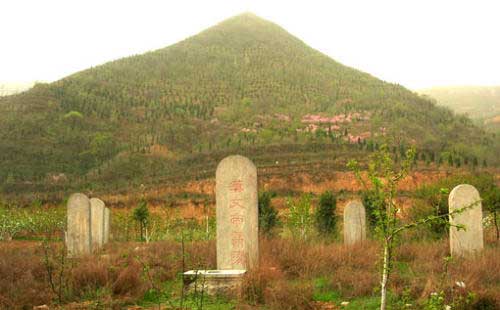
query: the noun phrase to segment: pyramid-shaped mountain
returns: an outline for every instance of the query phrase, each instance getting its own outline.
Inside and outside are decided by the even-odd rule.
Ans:
[[[265,163],[273,161],[278,154],[285,163],[307,162],[302,155],[310,151],[312,144],[318,150],[345,149],[357,145],[357,152],[369,152],[385,141],[399,148],[415,145],[423,152],[437,158],[442,154],[451,154],[455,157],[483,157],[489,161],[495,156],[491,152],[493,139],[463,117],[456,117],[448,110],[436,107],[432,102],[398,85],[384,82],[368,74],[343,65],[308,46],[277,25],[247,13],[229,19],[194,36],[166,48],[118,60],[74,74],[54,83],[37,85],[29,91],[17,95],[0,98],[0,186],[6,191],[15,190],[21,184],[39,184],[56,183],[60,180],[92,180],[96,183],[131,182],[139,178],[173,175],[190,167],[190,163],[199,162],[228,153],[247,153]]]

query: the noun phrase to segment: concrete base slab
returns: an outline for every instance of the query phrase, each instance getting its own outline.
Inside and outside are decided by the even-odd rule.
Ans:
[[[240,296],[244,275],[246,274],[246,270],[191,270],[183,273],[184,284],[187,291],[194,293],[212,295],[223,295],[232,297],[236,297]]]

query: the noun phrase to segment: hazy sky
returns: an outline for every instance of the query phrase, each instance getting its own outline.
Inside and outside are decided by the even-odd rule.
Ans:
[[[0,0],[0,81],[53,81],[80,70],[119,58],[167,46],[194,34],[227,18],[245,11],[250,11],[280,25],[312,47],[343,63],[374,75],[384,80],[401,84],[410,88],[417,88],[440,85],[475,84],[500,85],[500,1],[421,0],[315,1],[278,1],[266,0],[239,1],[235,0],[221,1],[208,0],[202,1],[180,0],[175,1],[49,0]]]

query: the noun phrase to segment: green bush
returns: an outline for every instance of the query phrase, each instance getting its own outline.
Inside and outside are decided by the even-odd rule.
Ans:
[[[278,223],[278,214],[277,210],[273,207],[271,203],[271,199],[276,195],[270,192],[264,192],[259,195],[258,205],[259,217],[259,229],[262,234],[266,235],[270,235],[273,229]]]
[[[336,198],[332,192],[326,190],[320,197],[319,201],[319,205],[315,213],[316,227],[320,235],[324,236],[328,236],[334,234],[336,229],[337,220],[336,209]]]
[[[384,214],[379,214],[377,210],[377,206],[380,206],[385,204],[383,197],[380,192],[376,189],[370,190],[365,191],[361,194],[362,202],[365,208],[367,216],[368,223],[371,230],[375,228],[379,222],[383,221]]]
[[[311,212],[311,194],[303,194],[300,198],[296,199],[287,198],[287,205],[289,209],[289,212],[287,221],[287,225],[292,234],[293,237],[297,237],[303,240],[307,239],[310,235],[313,225],[313,215]]]

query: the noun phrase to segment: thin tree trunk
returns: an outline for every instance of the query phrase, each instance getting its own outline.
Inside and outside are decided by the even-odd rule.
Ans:
[[[500,238],[500,235],[498,223],[497,218],[497,212],[495,211],[493,211],[494,222],[496,230],[496,236],[497,242]]]
[[[383,267],[381,285],[381,303],[380,310],[386,310],[387,302],[387,285],[389,276],[390,262],[390,240],[386,239],[384,243],[384,256]]]
[[[210,216],[206,215],[206,238],[208,241],[209,237],[209,217]]]
[[[182,231],[181,234],[181,242],[182,262],[182,286],[181,293],[180,308],[183,309],[185,309],[184,308],[185,282],[184,274],[185,270],[185,252],[184,235],[184,231]],[[196,274],[195,276],[197,276],[197,271]]]

